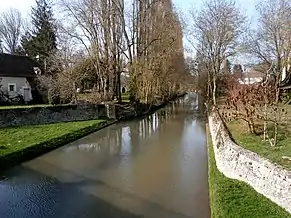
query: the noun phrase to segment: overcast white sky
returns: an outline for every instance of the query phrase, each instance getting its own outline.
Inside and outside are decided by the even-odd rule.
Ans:
[[[7,9],[12,7],[13,8],[19,9],[23,15],[28,14],[26,13],[30,11],[32,5],[34,5],[35,0],[0,0],[1,1],[0,10],[3,11],[7,10]]]

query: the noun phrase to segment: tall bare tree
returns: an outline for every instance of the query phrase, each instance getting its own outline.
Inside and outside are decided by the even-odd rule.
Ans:
[[[0,39],[1,39],[3,43],[4,51],[13,54],[15,53],[20,39],[21,34],[22,18],[20,11],[19,10],[10,8],[12,9],[10,9],[0,14]]]
[[[97,90],[103,93],[105,98],[110,98],[117,92],[120,100],[120,74],[122,70],[120,66],[122,61],[124,51],[122,50],[123,30],[121,23],[122,15],[123,1],[108,0],[104,1],[90,0],[76,0],[72,1],[62,0],[60,2],[62,7],[66,13],[74,27],[75,31],[72,31],[72,28],[67,31],[70,36],[78,40],[80,44],[85,50],[95,69]],[[115,89],[117,85],[119,88]],[[115,85],[109,84],[114,83]]]
[[[229,57],[235,55],[240,36],[243,31],[244,18],[234,2],[230,0],[206,0],[202,8],[198,13],[194,10],[190,11],[190,15],[193,25],[190,26],[190,32],[189,40],[199,57],[201,57],[201,64],[208,74],[208,98],[212,100],[214,105],[216,105],[217,89],[217,77],[221,74],[223,62]]]
[[[96,74],[96,84],[98,92],[103,93],[108,100],[114,95],[121,99],[120,86],[120,76],[121,72],[130,74],[130,93],[132,101],[139,100],[149,103],[154,102],[154,95],[160,95],[165,97],[169,97],[178,90],[178,84],[181,77],[176,75],[183,70],[184,61],[182,39],[182,30],[177,16],[172,8],[172,2],[168,0],[107,0],[103,1],[95,0],[76,0],[72,1],[64,0],[60,0],[62,7],[66,13],[66,21],[71,20],[74,27],[75,31],[67,30],[68,35],[78,40],[86,52],[91,63],[94,67]]]

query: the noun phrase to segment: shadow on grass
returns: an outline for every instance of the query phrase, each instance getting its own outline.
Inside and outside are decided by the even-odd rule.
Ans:
[[[110,125],[115,122],[110,122],[106,121],[108,122],[101,122],[69,133],[61,136],[59,137],[53,138],[47,141],[28,147],[0,157],[0,171],[13,166],[22,162],[30,160],[41,155],[51,151],[57,148],[69,143],[78,139],[86,136],[96,131],[106,127]]]
[[[264,136],[264,124],[262,123],[256,123],[255,126],[255,132],[254,134],[250,133],[246,122],[239,120],[235,120],[225,124],[228,130],[228,132],[233,140],[236,141],[237,136],[256,139],[262,141]],[[279,143],[289,138],[291,131],[291,130],[285,127],[287,126],[283,124],[279,124],[278,129],[278,143],[279,141],[278,147],[279,147],[283,144]],[[274,125],[270,124],[267,127],[268,138],[273,139],[275,134],[274,127]],[[233,138],[232,134],[233,135],[235,136]]]

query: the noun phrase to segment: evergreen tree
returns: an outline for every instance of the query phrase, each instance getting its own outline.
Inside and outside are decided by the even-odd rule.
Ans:
[[[49,73],[49,69],[51,68],[49,61],[50,57],[55,54],[57,48],[56,39],[56,28],[54,24],[54,21],[52,8],[52,4],[50,0],[36,0],[36,7],[32,8],[32,19],[33,29],[31,33],[27,32],[21,39],[21,46],[18,50],[18,54],[27,55],[34,59],[38,61],[45,73]]]
[[[27,56],[28,56],[34,59],[37,55],[37,51],[34,48],[34,44],[33,46],[34,41],[34,37],[32,36],[30,32],[26,32],[21,38],[20,42],[20,46],[17,48],[16,53],[20,55]]]
[[[227,59],[226,58],[223,64],[222,74],[223,72],[223,74],[228,75],[231,73],[231,64],[229,60]]]

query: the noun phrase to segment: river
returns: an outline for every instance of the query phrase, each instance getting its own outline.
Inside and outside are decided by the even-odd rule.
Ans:
[[[69,218],[74,217],[103,218],[137,218],[141,217],[152,218],[210,218],[207,172],[207,152],[204,120],[200,120],[194,109],[196,100],[195,94],[189,94],[153,114],[143,118],[130,121],[120,122],[37,158],[12,168],[4,172],[5,179],[0,181],[0,218]]]

